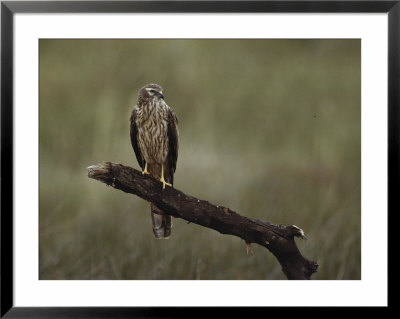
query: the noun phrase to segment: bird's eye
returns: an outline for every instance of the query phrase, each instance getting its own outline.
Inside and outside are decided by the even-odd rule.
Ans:
[[[155,94],[157,92],[154,90],[150,90],[151,93]]]

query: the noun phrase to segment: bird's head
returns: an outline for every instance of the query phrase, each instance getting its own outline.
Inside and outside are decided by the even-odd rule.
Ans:
[[[148,84],[140,89],[139,92],[139,98],[148,99],[164,99],[163,90],[163,89],[160,85],[156,84]]]

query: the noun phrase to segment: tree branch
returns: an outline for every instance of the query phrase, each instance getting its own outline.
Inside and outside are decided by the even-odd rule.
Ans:
[[[95,179],[124,192],[134,194],[152,203],[175,218],[181,218],[189,222],[213,229],[223,234],[228,234],[240,237],[248,244],[256,243],[267,248],[278,259],[283,271],[288,279],[310,279],[311,275],[318,270],[318,264],[303,257],[295,244],[294,237],[305,238],[304,232],[296,226],[274,225],[270,223],[242,216],[226,207],[214,205],[208,202],[185,194],[175,188],[167,187],[163,190],[160,182],[130,167],[109,162],[88,167],[88,177]]]

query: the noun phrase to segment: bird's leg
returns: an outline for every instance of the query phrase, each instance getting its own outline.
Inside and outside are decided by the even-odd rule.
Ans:
[[[145,164],[145,167],[143,171],[142,170],[142,175],[146,175],[144,174],[149,175],[150,174],[147,169],[147,161]]]
[[[161,176],[159,180],[163,183],[163,189],[165,189],[165,185],[167,185],[171,187],[173,186],[171,184],[166,182],[164,178],[164,164],[161,164]]]

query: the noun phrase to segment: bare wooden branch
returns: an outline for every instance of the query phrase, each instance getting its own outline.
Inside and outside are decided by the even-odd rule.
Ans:
[[[240,237],[248,244],[256,243],[267,248],[278,260],[287,279],[310,279],[311,275],[318,270],[318,264],[303,257],[297,247],[293,237],[305,238],[304,232],[296,226],[274,225],[270,223],[242,216],[226,207],[214,205],[206,201],[185,194],[175,188],[167,187],[163,190],[160,182],[130,167],[109,162],[88,167],[88,177],[95,179],[124,192],[134,194],[152,203],[175,218],[181,218],[189,222],[213,229],[223,234],[228,234]]]

